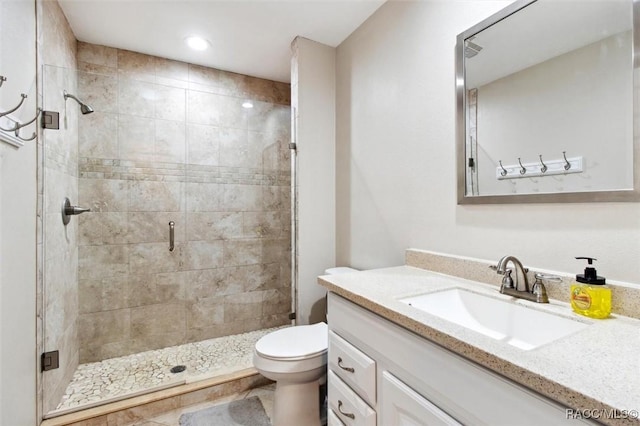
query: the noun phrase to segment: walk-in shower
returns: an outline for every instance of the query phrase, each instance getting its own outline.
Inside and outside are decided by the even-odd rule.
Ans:
[[[44,160],[41,166],[44,192],[43,275],[43,352],[59,352],[59,368],[43,372],[43,412],[50,416],[120,398],[145,389],[152,389],[250,367],[253,343],[267,331],[290,323],[291,291],[290,89],[289,85],[86,43],[77,43],[77,67],[43,66],[43,98],[46,111],[60,111],[63,126],[43,131]],[[66,197],[91,210],[64,226],[60,220],[60,201]],[[80,104],[80,109],[64,107],[69,97]],[[241,107],[249,99],[254,108]]]

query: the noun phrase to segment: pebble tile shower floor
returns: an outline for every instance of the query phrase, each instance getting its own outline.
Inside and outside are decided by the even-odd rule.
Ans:
[[[264,335],[281,327],[278,327],[218,338],[134,354],[92,363],[82,364],[78,367],[56,411],[65,411],[125,397],[134,394],[182,381],[191,382],[220,375],[232,373],[253,366],[252,358],[255,342]],[[184,371],[174,374],[169,370],[178,365],[187,367]]]

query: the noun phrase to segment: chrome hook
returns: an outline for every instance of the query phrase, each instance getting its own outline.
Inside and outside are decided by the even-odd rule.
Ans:
[[[16,127],[14,128],[15,134],[15,136],[24,141],[29,141],[34,140],[37,136],[36,132],[33,133],[31,137],[27,138],[20,136],[19,131],[22,128],[36,121],[40,115],[42,111],[42,109],[41,108],[37,108],[37,113],[35,117],[31,120],[29,122],[23,123],[16,123]]]
[[[27,97],[27,95],[25,94],[21,94],[21,99],[19,104],[14,108],[8,111],[1,113],[0,112],[0,117],[10,114],[20,108],[21,106],[24,102]]]
[[[500,175],[504,177],[505,176],[506,176],[508,172],[504,167],[502,164],[501,160],[499,160],[499,164],[501,169],[503,169],[500,171]]]
[[[523,175],[526,173],[526,168],[522,165],[521,160],[520,156],[519,158],[518,156],[518,162],[520,166],[521,170],[520,168],[520,174]]]
[[[565,163],[564,166],[564,170],[568,170],[567,171],[571,168],[571,163],[567,160],[566,155],[566,151],[563,151],[563,155]]]
[[[1,75],[0,76],[0,87],[2,87],[2,85],[7,79],[7,78]]]
[[[540,169],[541,173],[545,173],[548,169],[548,168],[544,162],[543,163],[542,157],[543,156],[539,155],[540,162],[542,166]]]

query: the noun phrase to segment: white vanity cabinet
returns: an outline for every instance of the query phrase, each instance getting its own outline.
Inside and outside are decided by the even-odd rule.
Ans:
[[[328,379],[329,418],[334,425],[338,421],[345,425],[411,426],[424,425],[517,425],[521,426],[594,424],[584,420],[568,419],[564,407],[449,351],[333,293],[329,293],[328,318],[329,330]]]

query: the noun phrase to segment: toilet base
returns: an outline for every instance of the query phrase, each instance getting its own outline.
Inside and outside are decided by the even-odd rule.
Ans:
[[[313,426],[320,426],[319,397],[319,390],[320,382],[317,380],[312,382],[302,383],[295,383],[280,381],[276,382],[276,388],[274,398],[274,403],[273,426],[294,426],[298,425]]]

